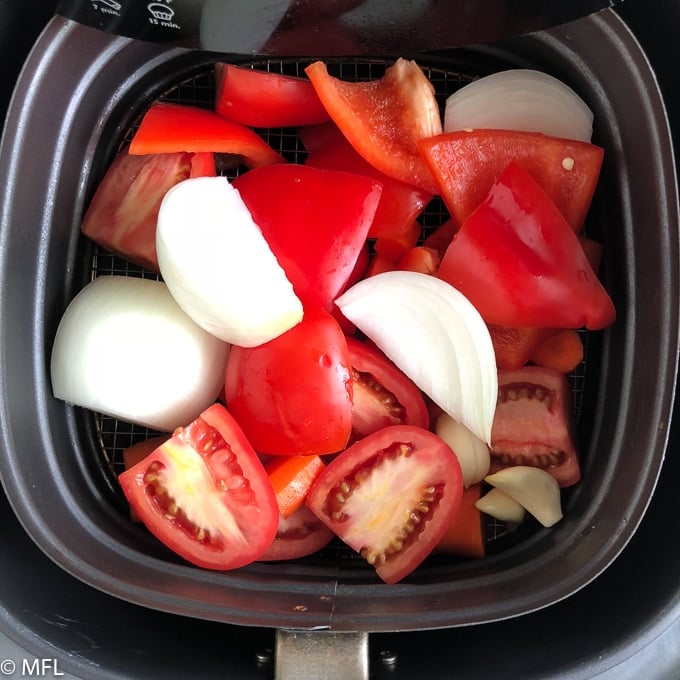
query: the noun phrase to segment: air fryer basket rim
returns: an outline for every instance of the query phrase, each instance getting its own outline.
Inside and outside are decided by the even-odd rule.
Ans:
[[[604,334],[600,394],[622,394],[621,407],[605,421],[603,399],[597,400],[591,446],[608,441],[613,463],[596,475],[600,488],[576,492],[570,502],[577,520],[539,535],[520,551],[525,559],[513,561],[513,555],[500,555],[460,582],[438,582],[436,569],[427,581],[393,586],[339,580],[332,574],[279,567],[280,583],[272,583],[270,566],[259,565],[227,575],[204,572],[140,552],[121,527],[118,541],[109,534],[125,519],[104,510],[107,505],[81,460],[65,466],[62,448],[76,449],[80,443],[77,413],[51,399],[47,374],[50,334],[79,281],[63,280],[62,267],[74,259],[88,173],[96,156],[110,152],[101,143],[121,130],[121,110],[158,95],[153,76],[169,64],[178,72],[206,65],[212,56],[114,38],[56,17],[39,39],[20,78],[8,116],[0,156],[2,184],[2,230],[0,234],[0,406],[2,414],[0,476],[13,509],[36,544],[62,568],[94,587],[141,605],[185,615],[245,625],[318,629],[388,631],[448,627],[504,619],[545,607],[577,591],[602,572],[621,551],[639,523],[653,491],[666,447],[677,365],[678,335],[678,212],[675,174],[668,122],[653,74],[635,39],[613,12],[605,12],[560,29],[525,37],[497,49],[531,60],[537,50],[548,66],[578,76],[599,96],[600,114],[617,121],[615,105],[602,90],[607,66],[593,60],[593,44],[612,72],[624,69],[639,108],[636,120],[639,143],[626,147],[615,125],[606,151],[616,166],[627,202],[643,165],[647,187],[659,187],[652,202],[632,200],[624,220],[618,253],[627,277],[616,303],[627,311],[619,321],[619,342]],[[636,272],[652,265],[660,283],[657,314],[636,288]],[[635,236],[633,223],[651,216],[656,228],[650,244]],[[645,464],[640,469],[622,454],[626,441],[634,441]],[[61,171],[78,155],[80,174]],[[25,200],[26,185],[47,201]],[[20,285],[26,294],[22,305],[11,294]],[[643,418],[635,407],[634,397],[647,403]],[[57,261],[52,250],[57,240],[62,258]],[[631,356],[649,357],[643,361],[624,363]],[[35,163],[37,149],[48,162]],[[624,85],[608,82],[617,92]],[[605,484],[617,492],[606,494]]]

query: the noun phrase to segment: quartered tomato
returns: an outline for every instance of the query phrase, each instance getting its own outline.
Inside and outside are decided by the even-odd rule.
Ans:
[[[580,468],[576,445],[571,390],[566,376],[557,370],[533,366],[527,366],[518,370],[510,371],[499,370],[499,395],[491,435],[491,474],[505,467],[513,465],[528,465],[542,468],[554,476],[562,488],[578,483],[580,476]]]
[[[529,173],[512,161],[496,180],[484,201],[463,224],[448,248],[438,271],[438,276],[462,292],[476,308],[487,323],[503,326],[602,329],[613,323],[616,315],[613,303],[592,269],[577,237],[555,205]]]
[[[438,194],[438,187],[427,164],[418,151],[418,140],[442,133],[439,107],[434,96],[434,88],[419,66],[413,61],[400,58],[386,70],[382,78],[367,82],[351,82],[338,79],[330,75],[325,64],[318,60],[305,69],[319,97],[335,123],[355,150],[368,162],[389,177],[411,184],[431,194]]]
[[[81,227],[82,233],[97,243],[103,248],[127,260],[154,271],[158,271],[155,241],[157,217],[162,199],[168,190],[191,175],[193,153],[152,154],[143,156],[131,156],[125,148],[118,155],[108,169],[99,185],[85,214]],[[201,167],[206,173],[210,167],[201,156]],[[198,167],[194,167],[192,172],[198,172]]]
[[[593,144],[548,136],[537,132],[494,130],[474,130],[448,133],[421,140],[419,147],[433,175],[446,206],[457,223],[462,224],[485,198],[492,185],[509,162],[515,162],[528,171],[551,198],[567,221],[576,232],[580,229],[590,206],[598,179],[603,158],[603,149]]]
[[[382,187],[372,179],[350,173],[319,169],[297,164],[281,164],[252,170],[241,175],[233,182],[295,290],[304,305],[322,307],[330,311],[334,300],[343,289],[353,272],[362,251],[380,199]]]
[[[313,554],[327,545],[334,537],[333,533],[307,506],[302,505],[288,518],[280,517],[276,535],[272,543],[258,561],[278,561],[295,559]]]
[[[354,439],[359,439],[390,425],[407,424],[427,429],[429,425],[429,414],[423,397],[419,389],[390,361],[378,350],[359,340],[349,337],[347,341],[352,369],[353,388],[352,433]]]
[[[349,352],[345,337],[335,319],[321,308],[306,309],[303,320],[293,328],[270,342],[251,348],[232,346],[227,364],[225,387],[225,396],[228,407],[258,452],[277,455],[334,453],[344,448],[350,436],[352,423],[352,384]]]
[[[150,531],[169,548],[192,564],[209,569],[226,570],[239,567],[258,559],[270,545],[276,533],[279,515],[275,497],[261,462],[236,422],[222,405],[213,405],[185,428],[181,428],[168,440],[141,461],[120,475],[119,480],[125,495],[138,516]]]
[[[216,83],[216,94],[215,109],[217,113],[228,119],[247,126],[266,128],[319,124],[328,120],[329,116],[319,99],[311,83],[305,79],[218,62],[215,67]]]
[[[359,441],[337,456],[317,478],[307,497],[307,505],[333,532],[374,566],[381,579],[387,583],[396,583],[413,571],[430,553],[439,542],[452,520],[461,500],[463,488],[460,466],[454,452],[437,436],[422,428],[406,425],[398,425],[385,428]]]

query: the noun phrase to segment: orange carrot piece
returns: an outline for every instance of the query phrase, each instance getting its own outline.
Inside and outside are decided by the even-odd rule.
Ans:
[[[325,464],[319,455],[295,455],[293,456],[280,456],[272,458],[265,466],[268,475],[274,491],[281,516],[285,519],[289,517],[303,504],[312,483],[324,468]]]
[[[412,271],[432,275],[438,270],[441,260],[435,249],[423,246],[415,246],[407,251],[401,258],[398,263],[397,268],[403,271]]]
[[[566,374],[572,372],[580,363],[583,359],[584,351],[583,344],[579,332],[573,329],[561,329],[548,337],[535,348],[531,357],[531,361],[538,366],[552,368]]]
[[[451,554],[468,557],[480,558],[485,556],[485,538],[481,512],[474,506],[481,496],[481,484],[475,484],[464,490],[459,508],[455,515],[451,524],[438,544],[435,550],[439,553]]]
[[[459,225],[452,219],[449,219],[440,226],[423,240],[423,246],[435,249],[440,257],[443,257],[454,236],[459,229]]]
[[[394,262],[380,255],[376,254],[372,258],[365,276],[366,278],[385,272],[397,270],[397,264]]]
[[[416,220],[409,230],[400,235],[396,238],[387,238],[385,237],[376,239],[374,246],[375,253],[392,262],[396,263],[408,250],[416,245],[420,236],[421,226]]]

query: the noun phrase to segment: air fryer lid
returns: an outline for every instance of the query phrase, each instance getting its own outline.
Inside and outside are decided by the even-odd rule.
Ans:
[[[562,24],[611,6],[620,0],[463,0],[454,2],[442,0],[161,0],[154,2],[119,2],[115,0],[63,0],[58,9],[60,15],[113,34],[142,40],[236,54],[297,55],[315,56],[400,54],[493,42]]]
[[[212,69],[215,55],[113,36],[57,17],[41,37],[23,71],[8,116],[0,153],[0,476],[12,507],[31,537],[56,563],[90,585],[141,605],[197,617],[247,625],[344,631],[394,631],[478,624],[524,614],[570,596],[606,569],[630,539],[648,504],[663,460],[672,406],[678,354],[678,208],[671,140],[662,100],[644,55],[621,21],[609,11],[565,28],[518,38],[504,44],[418,57],[425,69],[476,74],[511,66],[533,66],[556,74],[574,86],[594,108],[597,142],[606,148],[605,166],[590,218],[591,234],[606,244],[601,272],[620,314],[614,327],[592,337],[581,412],[583,481],[567,496],[564,521],[480,562],[435,561],[395,586],[382,585],[364,562],[346,558],[258,564],[223,574],[197,569],[175,560],[129,521],[127,509],[116,504],[117,490],[103,485],[96,454],[100,446],[92,415],[52,398],[48,374],[49,354],[61,312],[90,276],[91,247],[78,232],[85,204],[126,131],[154,99]]]

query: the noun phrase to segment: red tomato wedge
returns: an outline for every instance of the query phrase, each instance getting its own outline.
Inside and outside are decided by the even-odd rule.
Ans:
[[[460,466],[454,453],[442,440],[425,429],[406,425],[398,425],[382,429],[359,441],[333,459],[315,481],[307,497],[307,505],[336,535],[373,565],[381,579],[387,583],[396,583],[412,572],[430,553],[439,542],[450,524],[461,501],[463,486]]]
[[[603,148],[588,143],[551,137],[537,132],[494,130],[474,130],[448,133],[421,140],[419,148],[436,181],[438,189],[451,215],[460,226],[482,202],[498,177],[512,160],[529,172],[554,202],[559,210],[576,232],[582,227],[596,187],[603,159]]]
[[[265,128],[298,126],[319,124],[329,120],[328,114],[319,99],[311,83],[305,79],[218,62],[215,66],[216,84],[216,94],[215,109],[218,114],[232,121],[248,126]]]
[[[613,303],[592,269],[577,237],[555,205],[528,172],[512,161],[496,181],[482,204],[464,223],[446,252],[437,275],[462,292],[474,305],[488,324],[523,327],[579,328],[584,326],[591,330],[599,330],[613,323],[616,315]]]
[[[406,183],[391,178],[378,170],[358,154],[334,123],[300,128],[299,135],[308,153],[305,164],[324,169],[346,171],[370,177],[379,182],[383,187],[381,199],[368,235],[371,238],[385,238],[398,239],[410,231],[415,220],[422,212],[432,197],[430,193]]]
[[[280,561],[296,559],[310,555],[324,548],[334,537],[333,533],[306,505],[302,505],[288,518],[280,517],[276,535],[272,543],[258,561]]]
[[[282,164],[260,168],[244,173],[233,182],[295,290],[303,305],[318,306],[331,310],[334,300],[343,289],[353,271],[362,250],[380,198],[381,186],[369,178],[348,173],[325,170],[294,164]]]
[[[434,88],[419,66],[414,62],[400,58],[386,70],[382,78],[367,82],[347,82],[331,76],[323,62],[317,61],[307,67],[305,71],[330,116],[355,150],[369,163],[388,176],[415,186],[431,194],[438,193],[438,187],[427,164],[418,151],[417,142],[422,139],[440,134],[442,130],[439,108],[434,95]]]
[[[241,156],[248,167],[256,167],[285,162],[284,158],[264,141],[261,137],[247,127],[225,119],[213,111],[197,107],[165,102],[156,102],[149,109],[144,116],[130,144],[130,155],[141,155],[153,153],[200,152],[226,153]]]
[[[204,568],[222,570],[237,568],[258,559],[270,545],[276,533],[279,515],[275,497],[261,462],[236,422],[222,406],[217,404],[210,407],[189,425],[176,431],[171,438],[137,464],[119,475],[121,487],[132,507],[147,528],[164,544],[187,561]]]
[[[423,397],[419,389],[390,361],[379,350],[357,339],[347,338],[352,370],[353,388],[352,433],[354,439],[359,439],[390,425],[407,424],[427,429],[429,425],[429,414]]]
[[[491,465],[490,474],[510,465],[528,465],[542,468],[554,476],[562,488],[576,484],[580,478],[580,466],[576,449],[571,390],[566,375],[554,369],[532,366],[527,366],[515,371],[499,371],[499,398],[492,429],[491,442]]]
[[[183,153],[151,154],[143,156],[132,156],[125,148],[114,159],[97,188],[85,214],[81,227],[82,233],[107,250],[126,260],[153,271],[158,271],[156,251],[156,223],[161,202],[167,191],[181,181],[202,172],[209,174],[210,166],[202,154]],[[195,166],[193,158],[201,156]],[[211,171],[214,175],[214,163]]]
[[[267,454],[282,455],[335,453],[346,446],[352,428],[352,386],[350,356],[345,337],[335,319],[321,308],[305,309],[303,320],[293,328],[270,342],[251,348],[232,346],[226,368],[225,395],[228,407],[258,452]]]

